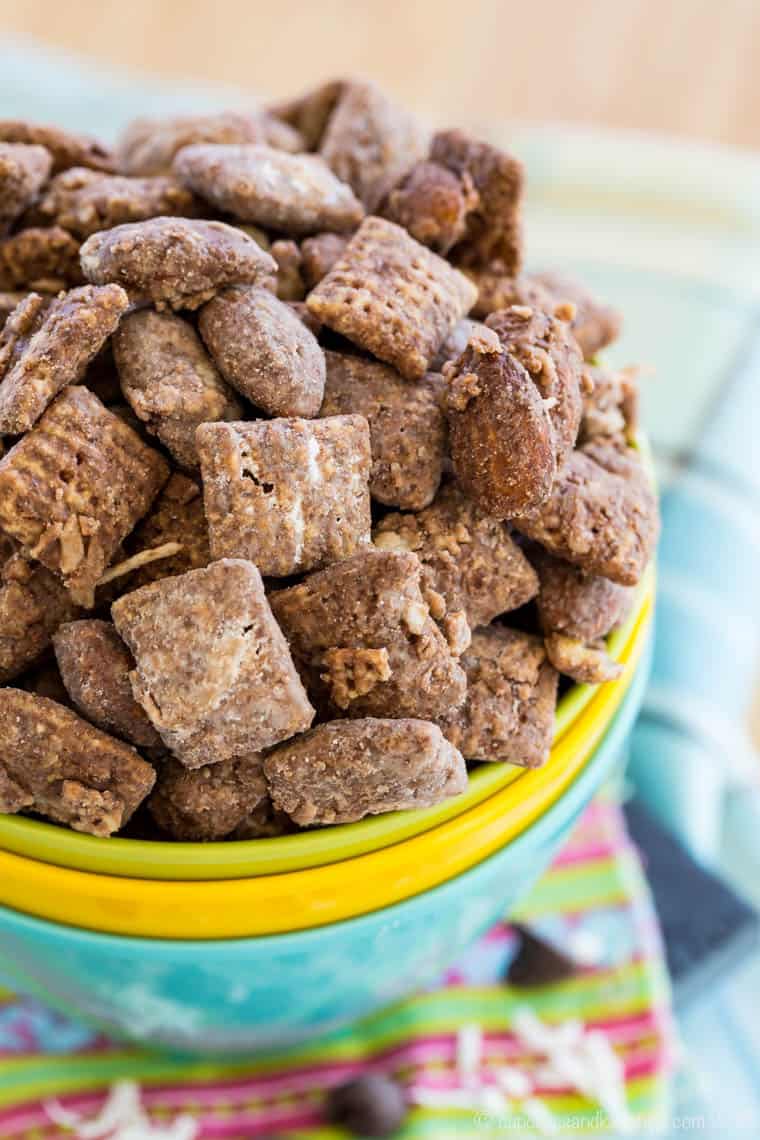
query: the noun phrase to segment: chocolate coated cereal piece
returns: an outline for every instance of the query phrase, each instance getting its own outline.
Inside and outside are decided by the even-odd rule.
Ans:
[[[50,173],[54,174],[73,166],[81,166],[99,170],[110,171],[114,169],[113,157],[110,151],[93,138],[67,131],[57,127],[37,124],[22,120],[0,119],[0,141],[7,143],[18,143],[43,147],[52,155],[52,169]]]
[[[437,390],[427,377],[418,382],[405,381],[393,368],[376,361],[334,352],[326,352],[327,378],[320,415],[358,414],[365,417],[369,424],[372,456],[369,493],[380,503],[410,510],[418,510],[431,503],[440,482],[446,451],[446,425]]]
[[[490,623],[497,616],[523,605],[536,595],[538,588],[537,574],[504,523],[488,517],[452,483],[440,490],[432,505],[416,514],[388,514],[381,520],[374,532],[375,545],[380,548],[413,551],[422,562],[424,587],[442,596],[449,611],[464,611],[471,628]]]
[[[548,661],[545,647],[539,638],[499,626],[489,626],[474,631],[470,647],[461,657],[467,676],[467,697],[462,707],[437,720],[447,739],[459,749],[467,760],[507,762],[527,767],[537,767],[544,763],[550,752],[554,729],[558,674]]]
[[[385,1075],[377,1073],[365,1073],[329,1091],[327,1095],[326,1116],[330,1122],[358,1137],[372,1137],[379,1138],[392,1136],[400,1129],[407,1115],[407,1109],[404,1093],[401,1087]]]
[[[0,434],[17,434],[30,430],[61,389],[82,379],[88,365],[114,330],[128,305],[127,295],[116,284],[102,287],[82,286],[51,300],[32,293],[8,319],[0,336]]]
[[[407,229],[415,239],[444,256],[467,234],[467,213],[478,205],[479,197],[468,173],[462,177],[438,163],[424,161],[416,164],[390,192],[382,208],[382,215]]]
[[[425,155],[429,135],[413,115],[391,101],[372,83],[349,81],[343,85],[319,143],[319,152],[340,180],[349,184],[370,213],[376,209],[388,191],[411,166]]]
[[[32,227],[22,230],[0,242],[0,288],[11,290],[22,288],[54,293],[83,280],[79,263],[79,243],[65,230],[58,226],[47,228]]]
[[[113,350],[124,396],[136,414],[167,448],[180,466],[189,469],[197,468],[199,464],[194,432],[200,423],[242,418],[243,408],[214,366],[193,326],[174,314],[142,310],[131,314],[123,320],[113,339]]]
[[[87,238],[93,233],[127,223],[134,223],[160,216],[197,216],[199,211],[197,202],[192,194],[171,177],[134,178],[77,167],[58,174],[47,188],[35,211],[35,215],[46,224],[57,224],[81,239]]]
[[[7,321],[10,316],[18,306],[28,296],[27,292],[11,291],[0,291],[0,332],[4,328]]]
[[[49,177],[52,165],[51,154],[42,146],[0,141],[0,231],[14,222],[36,198]]]
[[[171,116],[163,118],[139,118],[132,121],[123,132],[117,148],[119,167],[125,174],[144,176],[164,175],[170,172],[175,154],[186,146],[203,143],[227,144],[250,143],[262,143],[287,151],[297,151],[302,149],[303,142],[297,131],[270,115],[259,113],[243,113],[232,110],[202,114]]]
[[[289,641],[293,656],[315,701],[335,709],[346,695],[358,690],[347,711],[349,716],[434,717],[463,702],[466,680],[421,591],[421,565],[415,554],[370,549],[307,577],[301,584],[269,595],[273,611]],[[371,671],[377,683],[367,692],[365,684],[349,685],[346,680],[369,677],[366,650],[386,650],[388,670],[378,658]],[[347,651],[336,656],[334,649]]]
[[[216,558],[231,557],[248,558],[256,564],[264,575],[279,577],[319,568],[349,556],[369,542],[371,521],[368,482],[370,470],[370,436],[365,418],[352,415],[313,421],[294,419],[202,425],[197,434],[212,555]]]
[[[485,324],[496,332],[503,346],[527,371],[545,402],[554,436],[554,447],[557,467],[561,466],[567,454],[576,444],[582,409],[581,383],[582,379],[582,357],[566,322],[539,309],[526,306],[513,305],[490,316]]]
[[[173,544],[179,544],[181,548],[175,555],[146,563],[129,576],[128,585],[133,590],[162,578],[182,574],[189,570],[205,567],[211,560],[202,490],[193,480],[176,471],[170,478],[145,517],[128,539],[129,553],[134,554]]]
[[[523,164],[510,154],[487,143],[475,140],[460,130],[447,130],[435,134],[430,149],[430,160],[456,174],[466,191],[478,199],[467,211],[466,232],[450,251],[451,260],[461,266],[484,267],[498,261],[504,272],[515,274],[519,271],[522,260],[522,237],[521,210],[524,176]]]
[[[136,746],[149,748],[159,746],[161,741],[142,708],[133,697],[129,676],[134,664],[131,654],[110,622],[92,619],[62,623],[53,637],[53,645],[61,676],[67,692],[77,710],[94,725]]]
[[[431,367],[437,371],[450,361],[454,361],[463,353],[472,337],[476,335],[480,343],[490,343],[497,349],[500,344],[497,334],[487,327],[484,323],[468,318],[463,318],[456,324],[440,347]]]
[[[15,541],[0,535],[0,556],[2,563],[0,570],[0,683],[4,684],[21,674],[38,659],[51,643],[51,636],[60,623],[75,618],[77,610],[64,587],[52,573],[43,566],[30,562],[19,553]]]
[[[474,500],[484,513],[496,519],[508,518],[544,500],[551,489],[556,470],[554,433],[544,400],[524,367],[506,351],[495,346],[491,340],[475,336],[459,359],[447,365],[444,373],[448,381],[447,410],[452,459],[458,480],[466,494]]]
[[[270,251],[277,264],[276,294],[279,299],[285,301],[302,301],[306,291],[301,273],[302,261],[301,251],[297,243],[291,240],[279,240],[272,243]]]
[[[307,291],[313,289],[332,268],[344,252],[350,238],[344,234],[330,233],[322,233],[304,239],[301,244],[301,276]]]
[[[273,804],[300,825],[349,823],[371,814],[432,806],[464,791],[467,786],[467,773],[460,753],[448,743],[435,725],[418,719],[387,720],[369,718],[352,721],[336,721],[320,725],[309,732],[274,749],[264,760],[264,770]]]
[[[588,384],[584,393],[582,417],[579,434],[580,443],[586,443],[598,437],[621,438],[627,443],[634,443],[638,426],[638,388],[634,369],[611,370],[606,368],[588,365],[586,369]]]
[[[475,298],[475,289],[471,282],[441,258],[410,237],[406,231],[385,219],[370,217],[364,221],[338,261],[307,298],[308,309],[322,322],[397,369],[407,379],[420,379],[428,369],[431,361],[458,320],[466,314]]]
[[[273,618],[257,567],[243,560],[222,560],[176,577],[162,579],[118,599],[111,608],[115,626],[134,654],[137,668],[132,675],[133,692],[173,755],[186,767],[194,768],[252,754],[309,728],[314,715],[292,661],[285,638]]]
[[[111,835],[124,825],[151,789],[155,780],[155,771],[134,749],[93,727],[70,710],[46,698],[17,689],[3,688],[0,692],[0,812],[31,810],[79,831],[101,836]]]
[[[324,392],[325,372],[324,355],[314,336],[289,307],[266,289],[232,288],[220,293],[202,309],[199,320],[200,332],[211,354],[226,380],[258,407],[273,416],[303,416],[310,419],[318,414]]]
[[[148,509],[169,474],[165,461],[85,388],[74,386],[62,393],[33,428],[0,460],[0,526],[20,543],[25,555],[38,560],[61,577],[75,602],[89,607],[94,603],[94,588],[122,541]]]
[[[330,80],[296,97],[280,101],[268,108],[269,113],[295,130],[303,140],[304,149],[313,151],[318,149],[330,116],[346,86],[346,80]]]
[[[137,223],[123,225],[91,235],[79,251],[85,278],[100,285],[115,280],[126,288],[134,300],[154,302],[158,309],[198,308],[226,285],[255,283],[276,271],[276,263],[256,242],[238,228],[219,222],[160,217]]]
[[[204,841],[223,839],[245,823],[260,804],[268,798],[260,754],[231,759],[190,771],[175,760],[169,759],[161,766],[156,785],[147,803],[150,814],[162,830],[177,840]]]
[[[546,501],[536,508],[513,521],[517,529],[543,546],[552,554],[578,566],[588,573],[597,574],[624,585],[635,585],[643,573],[655,547],[659,526],[657,502],[637,452],[631,449],[618,450],[606,441],[587,444],[570,454]]]
[[[200,144],[185,148],[176,155],[173,168],[180,181],[215,206],[241,220],[292,235],[315,233],[325,230],[353,231],[364,216],[364,209],[347,183],[336,177],[322,158],[308,154],[292,154],[259,144],[229,145]]]
[[[291,833],[297,830],[295,826],[286,814],[275,809],[267,793],[255,808],[238,824],[230,835],[230,839],[241,840],[252,840],[262,838],[272,838]]]
[[[621,333],[622,319],[620,312],[608,305],[597,301],[581,284],[557,273],[540,273],[532,279],[545,288],[555,304],[570,302],[576,310],[571,323],[572,332],[580,347],[586,360],[592,360],[598,352],[616,340]]]

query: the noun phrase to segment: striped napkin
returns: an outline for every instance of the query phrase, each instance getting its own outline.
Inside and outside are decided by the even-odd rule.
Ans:
[[[140,1083],[144,1105],[153,1121],[167,1121],[188,1111],[200,1122],[199,1140],[250,1140],[271,1135],[326,1140],[343,1134],[324,1125],[322,1111],[326,1090],[366,1070],[389,1074],[404,1083],[412,1100],[440,1102],[461,1086],[456,1050],[464,1029],[476,1027],[481,1043],[480,1069],[485,1083],[502,1068],[521,1071],[532,1085],[531,1101],[540,1102],[539,1130],[582,1131],[608,1135],[608,1117],[600,1105],[566,1084],[548,1083],[540,1059],[517,1030],[528,1012],[548,1028],[578,1020],[585,1033],[601,1033],[614,1048],[624,1075],[624,1102],[639,1130],[654,1134],[667,1117],[674,1046],[669,990],[654,912],[636,851],[629,842],[620,808],[603,798],[589,807],[561,853],[514,918],[589,963],[568,981],[520,991],[501,981],[517,944],[512,928],[499,923],[434,987],[307,1047],[257,1059],[221,1063],[160,1055],[113,1044],[33,1002],[5,995],[0,1006],[0,1136],[5,1140],[51,1140],[66,1133],[52,1122],[46,1104],[53,1097],[66,1109],[88,1117],[98,1112],[112,1081],[130,1079]],[[532,1127],[518,1100],[510,1107],[509,1116],[454,1107],[414,1107],[397,1140],[491,1137],[521,1134]]]

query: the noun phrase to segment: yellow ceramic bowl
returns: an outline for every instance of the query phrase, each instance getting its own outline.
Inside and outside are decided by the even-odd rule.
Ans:
[[[652,602],[651,590],[639,610],[619,657],[625,668],[619,681],[601,687],[575,722],[565,731],[544,767],[520,772],[496,792],[434,828],[392,846],[324,866],[248,878],[187,882],[106,876],[51,865],[8,852],[0,852],[0,904],[59,923],[118,934],[171,939],[211,939],[245,937],[308,929],[372,912],[433,888],[472,868],[520,834],[568,789],[604,736],[628,690],[648,641]],[[501,766],[496,776],[512,774]]]
[[[283,873],[338,862],[396,844],[435,828],[472,808],[510,785],[522,785],[528,773],[522,768],[506,764],[482,764],[471,773],[466,793],[429,809],[390,813],[355,823],[270,839],[207,843],[177,843],[88,836],[44,822],[17,816],[0,815],[0,849],[50,864],[105,875],[164,880],[210,880],[240,878]],[[581,735],[605,713],[606,697],[596,686],[576,685],[558,703],[552,759],[561,752],[567,735],[577,727]],[[609,638],[610,654],[620,660],[652,596],[655,570],[651,567],[640,584],[628,621]]]

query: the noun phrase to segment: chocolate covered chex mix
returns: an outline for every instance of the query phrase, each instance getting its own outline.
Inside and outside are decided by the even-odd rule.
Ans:
[[[259,144],[228,145],[201,144],[185,148],[175,157],[173,170],[182,183],[221,210],[238,219],[291,235],[299,235],[331,230],[338,232],[354,230],[364,216],[364,210],[348,184],[335,176],[323,159],[316,155],[292,154]]]
[[[13,223],[36,198],[47,181],[52,167],[52,158],[49,152],[42,146],[8,142],[0,142],[0,232]]]
[[[116,284],[101,287],[83,286],[52,299],[32,293],[9,317],[0,336],[0,434],[18,434],[31,429],[61,389],[81,381],[88,365],[117,326],[128,305],[128,297]]]
[[[435,725],[421,720],[407,718],[392,720],[368,718],[354,721],[337,721],[319,725],[308,733],[273,750],[264,760],[264,768],[273,804],[301,825],[348,823],[370,814],[432,806],[465,790],[467,781],[466,769],[460,753],[448,743]]]
[[[145,445],[135,433],[86,389],[75,385],[61,394],[31,431],[18,442],[0,462],[0,528],[17,540],[27,557],[38,560],[62,578],[74,601],[86,606],[93,605],[95,587],[122,542],[146,512],[168,476],[168,466],[160,455]]]
[[[272,615],[258,570],[252,563],[238,559],[225,559],[185,574],[156,581],[118,599],[112,606],[113,621],[135,657],[136,667],[132,677],[133,692],[174,757],[190,769],[257,752],[310,727],[313,711],[297,674],[286,641]]]
[[[378,503],[410,510],[418,510],[431,503],[440,482],[446,453],[446,426],[437,387],[426,377],[418,382],[406,381],[391,367],[363,357],[327,351],[327,380],[320,415],[358,414],[364,416],[369,423],[372,457],[369,492]]]
[[[155,788],[148,800],[148,810],[159,827],[174,839],[188,841],[206,841],[224,838],[248,821],[260,804],[269,799],[260,754],[226,760],[191,771],[172,759],[161,765]]]
[[[22,289],[53,293],[83,281],[79,260],[79,242],[58,225],[48,228],[32,227],[21,230],[0,242],[0,288],[10,290]]]
[[[416,241],[402,228],[381,218],[371,217],[365,220],[337,262],[306,299],[309,310],[322,322],[380,359],[394,366],[406,379],[418,379],[427,371],[434,356],[459,319],[467,313],[475,298],[475,289],[471,282],[441,258]]]
[[[584,444],[598,437],[606,437],[613,440],[618,439],[630,444],[634,444],[638,425],[638,392],[635,369],[612,370],[608,368],[588,365],[585,372],[586,382],[583,401],[583,411],[579,433],[579,443]]]
[[[433,717],[461,703],[464,697],[465,677],[421,589],[422,566],[415,555],[408,552],[368,550],[307,577],[301,584],[269,595],[273,611],[288,639],[294,659],[316,704],[342,710],[348,716],[396,716]],[[446,614],[436,607],[437,616],[442,619]]]
[[[142,563],[131,572],[126,580],[127,588],[132,590],[164,577],[173,576],[204,567],[211,561],[207,526],[201,486],[181,473],[175,472],[170,478],[146,515],[128,539],[130,557],[141,559]],[[165,552],[160,558],[151,555]]]
[[[0,684],[4,684],[20,675],[39,658],[50,645],[52,636],[61,623],[72,620],[77,614],[77,608],[63,585],[50,570],[40,564],[31,562],[20,553],[16,543],[10,538],[0,535]]]
[[[1,688],[0,693],[0,811],[11,812],[30,810],[83,832],[103,836],[109,835],[121,828],[150,791],[155,781],[155,770],[131,747],[94,727],[62,705],[35,694],[11,688]]]
[[[118,225],[138,222],[161,216],[196,217],[199,213],[199,205],[192,194],[171,177],[135,178],[78,167],[72,168],[57,175],[46,189],[34,211],[35,218],[47,225],[56,224],[81,239]]]
[[[53,126],[33,123],[25,120],[3,119],[0,123],[0,141],[4,143],[17,143],[44,147],[52,158],[52,175],[73,166],[109,171],[114,170],[114,160],[110,150],[97,140]]]
[[[300,245],[301,257],[301,276],[307,290],[314,288],[331,269],[344,252],[350,238],[344,234],[330,233],[322,233],[304,239]]]
[[[556,273],[539,273],[532,279],[546,289],[554,304],[570,303],[575,309],[571,322],[572,332],[581,349],[586,360],[592,360],[602,350],[618,338],[622,325],[621,314],[611,306],[598,301],[579,283]]]
[[[316,416],[324,393],[325,371],[324,355],[314,335],[287,305],[266,289],[238,287],[224,290],[200,310],[199,327],[205,343],[225,379],[255,405],[272,416]]]
[[[134,662],[129,651],[110,622],[93,619],[86,619],[62,624],[54,635],[53,643],[61,677],[71,700],[79,712],[98,727],[139,747],[158,747],[162,742],[142,708],[134,699],[129,678]]]
[[[187,469],[197,468],[199,464],[194,433],[200,423],[239,419],[243,412],[242,405],[220,375],[191,324],[175,314],[145,310],[132,313],[123,320],[113,339],[113,350],[124,396],[138,417],[169,451],[180,466]]]
[[[356,415],[340,415],[317,421],[282,419],[252,423],[208,424],[199,427],[197,434],[212,555],[216,558],[229,557],[250,558],[265,576],[284,576],[321,567],[349,556],[369,542],[371,521],[368,482],[370,471],[370,437],[366,419]]]
[[[467,676],[467,695],[462,707],[437,720],[447,739],[459,749],[467,760],[502,761],[528,767],[539,767],[548,757],[553,736],[558,674],[549,662],[545,648],[539,638],[499,626],[488,626],[474,632],[471,645],[461,658]]]
[[[431,505],[415,514],[387,514],[373,532],[375,545],[383,549],[413,551],[422,562],[424,587],[442,596],[448,611],[463,611],[471,627],[487,624],[499,615],[519,607],[535,597],[539,587],[536,573],[504,523],[487,516],[453,484],[446,484]]]
[[[152,301],[158,309],[195,309],[208,300],[220,289],[228,285],[257,283],[276,270],[275,262],[254,240],[237,228],[221,222],[159,217],[142,222],[122,225],[91,235],[80,250],[81,265],[86,279],[96,284],[115,282],[123,286],[134,301]]]

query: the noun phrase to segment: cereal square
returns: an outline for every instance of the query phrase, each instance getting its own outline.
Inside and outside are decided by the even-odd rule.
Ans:
[[[421,590],[421,565],[415,554],[370,549],[307,577],[301,584],[269,595],[272,609],[290,644],[291,650],[314,701],[320,706],[342,711],[350,716],[436,717],[464,699],[465,677]]]
[[[369,423],[372,457],[370,492],[374,499],[383,504],[409,510],[418,510],[428,505],[434,497],[441,479],[446,451],[446,425],[437,388],[428,376],[418,382],[406,381],[390,366],[366,358],[334,352],[326,352],[327,378],[321,412],[322,417],[346,414],[363,415]]]
[[[467,698],[461,707],[438,721],[445,737],[461,751],[466,760],[510,763],[527,767],[538,767],[548,758],[554,733],[558,675],[547,659],[545,648],[540,638],[498,626],[490,626],[474,631],[470,647],[461,658],[467,675]]]
[[[370,718],[351,721],[337,721],[319,725],[303,736],[276,747],[264,760],[264,769],[274,805],[301,826],[347,823],[385,812],[430,807],[463,792],[467,786],[467,773],[461,754],[445,739],[436,725],[413,718],[387,720]]]
[[[443,259],[416,241],[402,228],[381,218],[371,217],[365,220],[334,266],[307,298],[308,308],[320,321],[397,369],[407,379],[420,379],[428,369],[431,361],[458,320],[467,314],[477,295],[474,285]]]
[[[105,408],[91,391],[74,385],[63,392],[42,417],[38,424],[0,460],[0,527],[19,542],[25,555],[41,562],[61,578],[77,604],[93,606],[95,586],[125,538],[148,509],[170,473],[162,456],[145,445],[133,430]]]
[[[289,653],[287,643],[270,610],[258,570],[251,562],[225,559],[173,578],[164,578],[118,599],[111,608],[115,626],[133,653],[137,665],[131,677],[134,695],[174,756],[187,768],[197,768],[259,751],[308,728],[314,715]]]
[[[79,242],[69,233],[57,225],[47,228],[33,227],[25,228],[0,241],[0,290],[33,290],[45,293],[56,293],[73,285],[81,284],[83,278],[79,262]]]
[[[261,755],[254,754],[241,758],[235,758],[191,770],[171,758],[162,764],[155,788],[148,801],[148,810],[159,827],[172,838],[184,841],[207,841],[225,838],[248,820],[258,807],[268,800],[267,788],[263,773]]]
[[[212,557],[250,558],[264,575],[279,577],[319,568],[349,556],[370,541],[370,439],[367,421],[359,415],[340,415],[317,421],[286,419],[245,423],[201,425],[197,433]]]
[[[39,658],[50,645],[52,635],[61,622],[72,620],[77,614],[77,609],[62,583],[45,566],[30,562],[18,551],[17,544],[5,535],[0,538],[0,684],[4,684],[20,675]]]
[[[88,365],[114,330],[129,304],[126,293],[115,284],[101,287],[83,286],[50,300],[34,293],[29,296],[8,319],[0,337],[0,434],[19,434],[32,428],[56,395],[67,385],[81,381]]]
[[[519,607],[535,597],[538,587],[537,574],[504,523],[488,517],[453,484],[446,484],[429,507],[415,514],[388,514],[379,522],[374,534],[375,545],[381,548],[412,551],[419,557],[423,567],[423,582],[427,588],[443,596],[447,610],[464,612],[471,627],[488,624],[499,615]]]
[[[150,791],[155,781],[155,771],[133,748],[92,726],[68,709],[42,696],[11,688],[1,688],[0,693],[0,812],[33,811],[79,831],[101,836],[111,835],[123,826]]]

